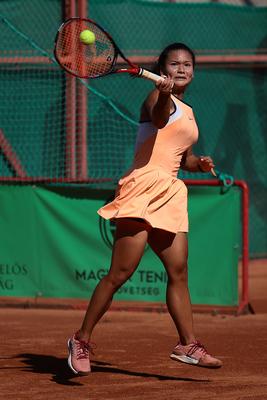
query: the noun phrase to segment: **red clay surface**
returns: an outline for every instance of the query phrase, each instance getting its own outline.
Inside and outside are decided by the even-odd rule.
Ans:
[[[4,299],[1,300],[0,316],[1,322],[0,392],[2,400],[47,400],[51,399],[64,400],[116,400],[120,399],[157,400],[216,400],[267,400],[267,261],[257,261],[250,264],[250,301],[255,313],[236,317],[228,314],[194,313],[194,320],[198,339],[204,343],[210,352],[223,360],[224,366],[219,370],[211,370],[190,366],[170,360],[169,354],[176,342],[175,329],[167,313],[122,311],[109,311],[96,328],[93,339],[97,346],[92,361],[92,373],[86,377],[75,377],[68,368],[66,361],[66,339],[78,328],[84,314],[84,310],[56,309],[14,308],[6,307]]]

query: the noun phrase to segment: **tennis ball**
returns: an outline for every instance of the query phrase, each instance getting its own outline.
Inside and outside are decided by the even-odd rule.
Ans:
[[[92,31],[88,30],[83,30],[80,34],[80,41],[83,43],[87,45],[93,44],[95,41],[95,35]]]

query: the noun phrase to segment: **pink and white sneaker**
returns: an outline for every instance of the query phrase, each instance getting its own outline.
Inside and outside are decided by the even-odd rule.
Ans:
[[[188,345],[181,345],[179,342],[169,357],[173,360],[178,361],[197,366],[209,368],[219,368],[223,365],[222,361],[210,355],[205,348],[198,340]]]
[[[72,338],[68,339],[68,349],[69,353],[68,360],[68,364],[71,369],[75,374],[86,375],[91,372],[89,353],[92,352],[92,348],[89,342],[82,341],[77,339],[75,333]]]

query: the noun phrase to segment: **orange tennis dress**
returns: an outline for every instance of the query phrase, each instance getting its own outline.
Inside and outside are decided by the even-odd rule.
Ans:
[[[167,125],[161,129],[157,129],[150,121],[140,123],[137,135],[135,155],[133,165],[119,181],[114,200],[98,210],[98,214],[107,219],[113,219],[130,217],[143,219],[154,228],[158,228],[175,233],[188,231],[187,193],[187,189],[183,181],[176,178],[184,152],[198,140],[198,130],[192,108],[183,102],[172,96],[175,107],[175,111],[171,114]]]

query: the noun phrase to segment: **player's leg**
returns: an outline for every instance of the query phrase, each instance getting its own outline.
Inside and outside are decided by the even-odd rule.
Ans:
[[[150,232],[148,240],[151,247],[164,264],[168,277],[166,300],[168,309],[176,327],[180,341],[174,349],[171,355],[171,359],[195,365],[212,368],[216,368],[221,367],[222,362],[218,359],[209,355],[203,345],[196,340],[193,328],[193,319],[188,284],[188,268],[187,264],[188,250],[187,233],[180,232],[175,235],[166,231],[155,229]]]
[[[79,333],[79,338],[86,341],[90,339],[93,328],[109,307],[111,303],[114,294],[129,278],[133,274],[137,267],[143,254],[147,241],[149,226],[141,220],[137,220],[130,218],[117,219],[115,238],[110,269],[108,273],[98,284],[92,296]]]
[[[85,374],[90,372],[90,365],[89,356],[90,346],[89,341],[94,327],[110,306],[114,294],[120,286],[124,284],[135,271],[143,254],[147,241],[148,233],[151,228],[143,221],[130,218],[117,219],[116,227],[116,231],[114,243],[110,270],[106,276],[101,279],[94,291],[89,304],[80,330],[68,341],[69,353],[68,363],[73,372]]]
[[[193,330],[193,322],[190,298],[188,287],[188,276],[187,263],[188,251],[187,234],[182,232],[176,234],[158,229],[154,229],[150,232],[148,241],[152,249],[159,257],[165,267],[168,277],[166,296],[166,301],[169,312],[173,320],[179,334],[180,340],[183,345],[196,341]]]

